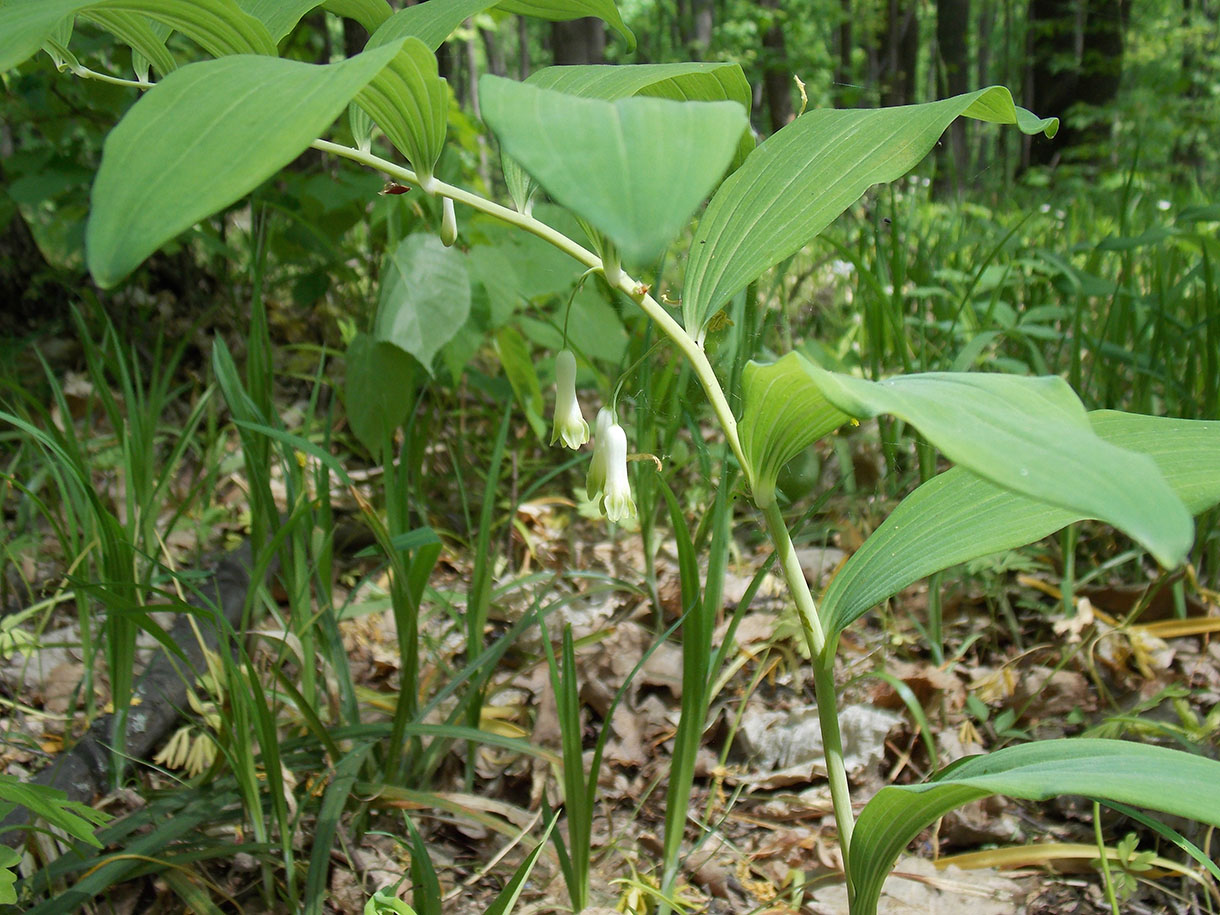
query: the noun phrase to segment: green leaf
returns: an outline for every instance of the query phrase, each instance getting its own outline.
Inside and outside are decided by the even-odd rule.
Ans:
[[[772,364],[746,363],[742,383],[743,413],[737,429],[747,464],[753,498],[758,507],[765,508],[774,501],[777,477],[784,465],[810,445],[851,418],[830,403],[817,385],[811,382],[804,358],[793,352]]]
[[[627,44],[627,51],[633,51],[636,46],[635,36],[623,21],[613,0],[503,0],[496,7],[504,11],[552,21],[565,21],[586,17],[600,18],[617,31]]]
[[[998,486],[1086,517],[1097,518],[1123,530],[1146,547],[1165,567],[1181,563],[1194,537],[1190,515],[1159,472],[1153,459],[1112,445],[1094,435],[1083,406],[1062,379],[971,373],[934,373],[910,375],[874,382],[822,370],[799,354],[790,354],[783,369],[750,368],[751,378],[762,378],[747,389],[742,421],[748,432],[751,480],[765,498],[783,459],[794,455],[807,438],[799,427],[810,426],[816,430],[837,420],[826,405],[861,420],[887,412],[908,421],[951,460]],[[766,391],[766,381],[783,382],[774,394]]]
[[[804,114],[767,139],[721,187],[710,202],[695,235],[685,276],[682,313],[687,331],[700,338],[707,320],[730,298],[772,266],[798,251],[874,184],[895,180],[917,165],[956,116],[965,116],[1016,124],[1023,132],[1055,134],[1057,119],[1042,119],[1014,106],[1006,88],[994,87],[940,101],[919,105],[874,110],[820,109]]]
[[[743,108],[734,102],[679,102],[656,98],[630,97],[611,102],[568,95],[485,74],[479,85],[484,118],[499,138],[506,153],[516,159],[559,202],[594,225],[618,247],[627,262],[639,265],[655,259],[685,226],[704,197],[726,171],[747,121]]]
[[[101,843],[94,834],[95,829],[110,820],[110,816],[79,802],[69,800],[65,792],[56,788],[35,783],[26,784],[11,775],[0,775],[0,801],[18,804],[28,809],[34,817],[60,829],[73,837],[97,848],[102,848]]]
[[[133,49],[133,65],[137,70],[137,76],[147,80],[147,69],[140,75],[138,67],[138,56],[142,56],[146,62],[155,67],[160,75],[164,76],[178,68],[178,63],[166,46],[166,38],[171,30],[162,23],[150,24],[148,17],[133,13],[114,10],[91,9],[84,14]]]
[[[237,4],[250,15],[262,22],[273,39],[277,43],[290,33],[306,13],[320,5],[321,0],[236,0]]]
[[[0,71],[11,69],[32,56],[63,19],[89,9],[125,11],[139,13],[171,26],[196,42],[213,56],[246,53],[273,55],[277,53],[275,43],[261,22],[247,14],[232,0],[9,0],[0,10]]]
[[[1044,800],[1065,794],[1157,810],[1220,827],[1220,762],[1180,751],[1123,741],[1084,738],[1043,741],[1007,748],[958,762],[924,784],[884,787],[869,801],[857,821],[851,846],[849,877],[854,888],[853,915],[873,915],[885,879],[899,854],[921,830],[942,815],[973,800],[999,794],[1029,800]]]
[[[15,884],[17,877],[16,868],[22,860],[21,855],[8,846],[0,846],[0,904],[15,904],[18,898],[15,889]]]
[[[356,96],[357,103],[365,109],[394,145],[410,162],[422,185],[428,185],[434,166],[444,148],[449,100],[447,81],[439,77],[437,61],[433,51],[417,38],[410,37],[403,41],[401,51]]]
[[[391,58],[396,49],[388,46],[327,67],[268,57],[234,56],[191,64],[173,72],[144,95],[109,134],[92,194],[92,209],[86,232],[87,261],[95,280],[105,288],[114,285],[161,245],[201,219],[239,199],[292,160],[338,116],[349,101]]]
[[[391,343],[411,354],[430,372],[434,355],[460,328],[470,312],[471,292],[467,269],[462,253],[445,247],[435,235],[419,233],[407,236],[387,258],[382,272],[381,291],[374,336],[377,340]]]
[[[683,63],[604,66],[598,65],[550,67],[536,71],[525,81],[532,85],[586,98],[598,98],[609,101],[634,96],[665,98],[677,101],[735,101],[745,109],[748,118],[752,103],[752,91],[739,64],[733,62]],[[752,130],[747,125],[740,139],[731,168],[736,169],[755,147]]]
[[[506,326],[499,329],[495,335],[496,349],[515,396],[524,413],[527,420],[541,443],[547,442],[546,422],[543,417],[544,401],[537,373],[528,344],[519,331],[514,326]]]
[[[393,10],[385,0],[326,0],[322,4],[323,8],[337,15],[353,19],[360,23],[371,35],[392,15]]]
[[[820,607],[829,633],[836,634],[873,607],[927,575],[976,558],[1031,543],[1089,515],[1053,506],[1006,489],[961,468],[954,468],[921,485],[903,501],[840,570],[826,592]],[[1167,484],[1192,515],[1220,503],[1220,423],[1146,416],[1102,410],[1088,415],[1094,433],[1110,444],[1151,457]]]
[[[394,344],[378,341],[361,332],[350,342],[346,356],[346,402],[348,419],[353,432],[373,456],[380,456],[384,444],[389,441],[395,429],[403,423],[413,402],[414,368],[412,357]]]
[[[494,5],[495,0],[430,0],[426,2],[405,7],[386,19],[371,36],[368,44],[370,48],[408,37],[418,38],[432,51],[436,51],[440,46],[465,19],[478,14]]]

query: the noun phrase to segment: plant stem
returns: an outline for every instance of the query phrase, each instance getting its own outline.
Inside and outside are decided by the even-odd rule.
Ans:
[[[743,468],[748,468],[737,432],[736,420],[704,351],[690,334],[647,292],[648,288],[621,271],[616,287],[634,301],[660,328],[689,361],[714,410],[731,449]],[[586,266],[601,270],[602,262],[598,256],[545,223],[458,187],[433,179],[428,184],[427,191],[447,197],[516,226],[546,241]],[[419,179],[413,171],[361,150],[322,140],[314,140],[311,147],[359,162],[410,184],[420,185]]]
[[[832,653],[828,657],[826,637],[779,506],[772,500],[760,507],[798,613],[811,656],[820,725],[822,730],[827,770],[845,872],[847,868],[854,821],[838,719]],[[724,392],[701,345],[648,292],[647,287],[620,271],[614,286],[633,300],[687,358],[715,413],[728,444],[748,478],[751,474],[737,433],[737,423]],[[425,191],[447,197],[518,227],[546,241],[588,267],[602,270],[602,261],[596,255],[544,222],[434,178],[428,180]],[[359,162],[410,184],[421,184],[415,172],[367,152],[322,140],[314,140],[312,147]],[[848,880],[849,897],[853,890]]]
[[[846,876],[850,856],[850,848],[854,819],[839,727],[833,667],[833,653],[828,653],[826,639],[811,592],[806,581],[780,507],[773,501],[763,509],[769,534],[773,542],[786,583],[796,605],[800,622],[809,650],[814,671],[814,685],[828,778]],[[849,878],[848,883],[849,898],[853,894]]]

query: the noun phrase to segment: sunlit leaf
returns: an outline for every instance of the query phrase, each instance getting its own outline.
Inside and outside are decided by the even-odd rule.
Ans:
[[[927,575],[973,559],[1034,542],[1074,522],[1093,516],[1061,508],[1016,493],[961,468],[953,468],[925,483],[908,496],[839,571],[824,596],[821,608],[828,631],[836,634],[867,611]],[[1191,514],[1197,514],[1220,502],[1220,422],[1174,419],[1099,410],[1089,416],[1094,433],[1110,444],[1152,457],[1166,483]]]
[[[89,9],[126,11],[143,14],[178,30],[215,56],[246,53],[276,55],[276,45],[262,23],[242,10],[234,0],[9,0],[0,10],[0,72],[16,66],[33,55],[64,18]]]
[[[677,102],[666,99],[635,97],[610,101],[572,96],[488,75],[479,80],[484,118],[499,138],[506,153],[514,158],[559,202],[592,224],[618,247],[627,263],[644,264],[657,257],[684,227],[706,194],[724,174],[747,122],[743,108],[734,102]]]
[[[429,0],[429,2],[406,6],[385,20],[371,36],[368,46],[374,47],[408,37],[414,37],[422,41],[430,50],[435,51],[464,20],[481,12],[494,5],[495,0]]]
[[[873,915],[884,882],[899,854],[916,835],[939,817],[971,801],[999,794],[1027,800],[1045,800],[1063,795],[1076,795],[1156,810],[1220,827],[1220,762],[1181,751],[1123,741],[1093,739],[1043,740],[1007,748],[982,756],[971,757],[947,768],[931,781],[922,784],[884,787],[868,802],[856,824],[851,847],[849,877],[854,888],[853,915]]]
[[[373,119],[397,149],[406,156],[422,182],[427,182],[443,149],[446,133],[449,97],[447,81],[439,77],[436,56],[419,38],[410,37],[402,41],[401,51],[356,95],[356,101]]]
[[[341,113],[348,102],[390,59],[397,49],[390,45],[334,65],[321,66],[269,57],[239,55],[184,66],[165,78],[138,100],[106,139],[102,162],[93,188],[92,208],[86,234],[87,263],[101,286],[113,286],[157,248],[199,220],[237,200],[295,158]]]
[[[1144,545],[1165,567],[1181,563],[1193,539],[1191,518],[1150,457],[1112,445],[1094,435],[1084,408],[1066,383],[1055,377],[1034,378],[982,373],[932,373],[898,376],[878,383],[826,371],[794,352],[771,368],[751,368],[742,418],[751,477],[764,499],[783,460],[797,453],[809,440],[806,428],[818,431],[839,421],[826,405],[859,420],[887,412],[906,420],[954,462],[1001,487],[1084,517],[1096,518],[1116,526]]]
[[[353,19],[361,24],[371,35],[392,15],[393,10],[385,0],[326,0],[322,4],[323,8],[340,16]]]
[[[1056,119],[1040,119],[1013,104],[1007,89],[994,87],[940,101],[904,107],[870,110],[848,109],[818,109],[804,114],[768,138],[717,191],[700,222],[693,241],[683,289],[683,316],[687,331],[699,337],[707,321],[725,302],[768,269],[804,246],[874,184],[895,180],[917,165],[956,116],[965,116],[1016,124],[1023,132],[1055,134]]]

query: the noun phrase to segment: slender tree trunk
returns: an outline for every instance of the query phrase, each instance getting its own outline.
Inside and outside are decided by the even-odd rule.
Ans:
[[[937,92],[942,97],[958,95],[969,90],[969,53],[967,36],[970,13],[968,0],[939,0],[937,7],[937,40],[939,63],[937,70]],[[964,177],[968,169],[966,119],[958,118],[950,125],[943,143],[938,152],[937,180],[933,191],[939,196],[946,193],[959,197],[964,189]]]
[[[530,75],[531,69],[528,19],[524,16],[517,16],[518,69],[518,78],[523,81]]]
[[[881,105],[896,106],[908,104],[914,100],[914,82],[916,70],[918,49],[918,24],[916,0],[888,0],[882,35],[880,39],[879,80]]]
[[[553,61],[554,65],[600,64],[605,62],[604,54],[606,45],[605,31],[603,21],[592,16],[569,21],[552,23],[551,38]]]
[[[764,71],[763,88],[769,115],[770,132],[774,133],[791,121],[793,116],[792,95],[793,84],[789,68],[779,0],[760,0],[759,7],[770,12],[770,23],[762,38]]]
[[[979,7],[979,14],[977,30],[978,39],[977,44],[976,72],[974,88],[986,87],[996,82],[991,73],[992,49],[992,35],[995,24],[995,9],[994,0],[983,0]],[[977,173],[981,173],[987,168],[989,159],[987,144],[977,142],[974,167]]]
[[[859,90],[855,83],[855,76],[852,57],[853,53],[853,19],[852,0],[840,0],[840,20],[836,31],[837,45],[836,65],[833,77],[834,87],[833,95],[836,107],[844,108],[851,107],[858,103]]]
[[[487,71],[494,75],[503,77],[507,75],[507,66],[503,48],[500,43],[497,31],[479,27],[479,33],[485,52],[487,63]]]
[[[714,31],[715,13],[714,0],[692,0],[693,8],[693,30],[690,50],[692,58],[696,60],[703,60],[710,46]]]

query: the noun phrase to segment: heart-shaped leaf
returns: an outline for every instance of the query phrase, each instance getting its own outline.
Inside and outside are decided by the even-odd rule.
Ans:
[[[1173,749],[1124,741],[1081,738],[1033,742],[962,760],[924,784],[884,787],[868,802],[856,824],[851,845],[849,876],[854,892],[852,915],[874,915],[884,881],[901,851],[925,827],[953,809],[980,798],[1002,795],[1029,800],[1044,800],[1063,795],[1075,795],[1161,811],[1220,827],[1220,762]]]
[[[87,261],[95,280],[104,287],[113,286],[160,246],[191,225],[243,196],[292,160],[337,117],[352,98],[397,52],[391,45],[333,65],[321,66],[270,57],[238,55],[191,64],[176,70],[145,94],[108,135],[92,195],[92,208],[86,232]]]
[[[560,203],[588,221],[616,245],[627,262],[640,265],[655,259],[685,226],[704,197],[725,172],[747,121],[743,108],[734,102],[677,102],[665,99],[634,97],[613,101],[576,97],[492,76],[480,79],[480,95],[484,118],[499,138],[506,153],[514,158]]]
[[[712,198],[696,232],[686,270],[683,294],[683,319],[688,332],[700,338],[706,322],[726,301],[772,266],[799,250],[874,184],[894,180],[918,164],[956,116],[1016,124],[1024,133],[1056,133],[1056,119],[1041,119],[1013,105],[1010,93],[998,86],[940,101],[920,105],[872,110],[820,109],[804,114],[768,138],[722,186]]]
[[[380,297],[374,335],[377,340],[391,343],[411,354],[430,372],[435,353],[458,332],[469,315],[471,300],[470,284],[464,256],[455,249],[445,247],[435,235],[419,233],[407,236],[387,258],[382,272]]]
[[[1018,494],[957,466],[928,481],[906,497],[835,576],[822,600],[821,611],[828,633],[833,636],[875,606],[921,578],[960,563],[1030,543],[1089,516]],[[1220,503],[1220,423],[1098,411],[1089,416],[1094,433],[1112,445],[1153,458],[1164,480],[1192,516]]]

